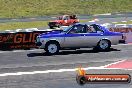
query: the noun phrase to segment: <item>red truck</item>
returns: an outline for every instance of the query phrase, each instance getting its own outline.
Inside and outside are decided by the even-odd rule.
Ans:
[[[75,23],[78,23],[79,22],[79,18],[78,20],[76,15],[62,15],[64,16],[60,16],[56,19],[58,20],[50,21],[48,24],[49,28],[53,29],[54,27],[67,26],[71,25]]]

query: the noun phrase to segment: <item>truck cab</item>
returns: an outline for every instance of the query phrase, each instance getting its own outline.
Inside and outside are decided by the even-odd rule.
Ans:
[[[57,17],[57,20],[50,21],[48,24],[49,28],[53,29],[54,27],[67,26],[74,24],[79,22],[79,18],[78,20],[76,15],[65,15]]]

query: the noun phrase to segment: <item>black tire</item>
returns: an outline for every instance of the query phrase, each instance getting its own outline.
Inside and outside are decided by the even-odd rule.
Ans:
[[[109,40],[103,39],[99,41],[96,47],[94,47],[94,50],[103,51],[109,51],[111,46],[111,42]]]
[[[61,25],[59,24],[57,26],[59,29]]]
[[[50,29],[54,29],[54,27],[53,26],[49,26]]]
[[[58,43],[53,41],[49,42],[46,44],[44,51],[45,50],[47,54],[51,55],[58,54],[60,49],[60,47]]]

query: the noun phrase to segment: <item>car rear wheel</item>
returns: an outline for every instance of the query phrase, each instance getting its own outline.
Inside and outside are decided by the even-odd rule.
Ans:
[[[49,26],[50,30],[51,29],[55,28],[53,26]]]
[[[51,43],[53,42],[47,44],[45,49],[46,53],[51,55],[59,53],[59,45],[56,43]]]
[[[96,48],[101,51],[108,51],[110,49],[111,45],[110,41],[103,39],[102,41],[101,39],[99,43],[98,43]]]

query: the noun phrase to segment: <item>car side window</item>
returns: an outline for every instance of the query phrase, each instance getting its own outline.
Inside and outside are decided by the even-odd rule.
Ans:
[[[104,32],[96,25],[91,25],[86,28],[87,29],[87,33],[99,33]]]
[[[93,33],[97,32],[93,26],[90,26],[86,28],[88,34],[89,33]]]
[[[64,20],[69,20],[69,18],[70,17],[66,16],[65,15]]]
[[[83,25],[77,25],[79,26],[74,26],[70,31],[69,33],[86,33],[85,28]]]
[[[58,17],[59,20],[62,20],[62,17]]]
[[[93,26],[97,33],[98,32],[103,32],[103,30],[101,30],[101,29],[98,25],[92,24],[94,25],[90,25]]]

